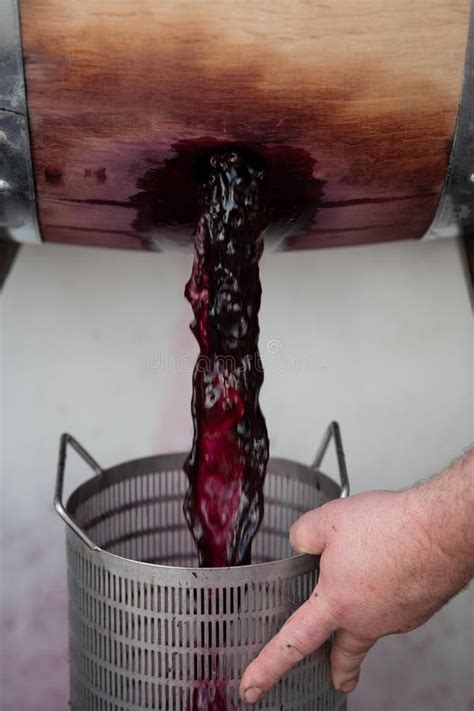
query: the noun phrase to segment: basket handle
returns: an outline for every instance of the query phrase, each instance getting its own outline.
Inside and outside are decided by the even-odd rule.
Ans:
[[[54,505],[56,512],[90,550],[94,551],[101,550],[98,546],[94,544],[84,531],[76,524],[67,511],[63,503],[63,496],[64,480],[67,450],[69,444],[91,469],[98,475],[104,473],[99,465],[83,447],[70,434],[64,433],[61,437],[54,500]]]
[[[333,421],[328,425],[313,462],[310,469],[318,470],[321,464],[332,438],[334,441],[338,463],[339,475],[341,489],[340,498],[348,497],[350,491],[350,487],[345,458],[339,426],[337,422]]]

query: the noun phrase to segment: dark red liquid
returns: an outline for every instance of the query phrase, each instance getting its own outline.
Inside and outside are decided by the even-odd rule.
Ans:
[[[202,212],[202,187],[209,177],[209,159],[213,154],[234,150],[234,146],[211,137],[204,136],[199,139],[181,140],[171,146],[169,157],[155,165],[152,157],[149,158],[149,168],[137,182],[137,191],[122,206],[136,209],[136,215],[131,226],[147,241],[156,228],[165,225],[167,238],[180,245],[189,245],[190,230],[200,219]],[[260,210],[264,204],[266,229],[265,240],[267,245],[279,244],[284,237],[306,234],[312,227],[323,197],[324,181],[315,177],[317,161],[303,149],[292,146],[247,141],[238,145],[237,152],[255,165],[260,161],[264,167],[264,177],[259,188]],[[258,161],[251,160],[258,155]]]
[[[226,703],[225,696],[225,682],[221,681],[211,685],[205,683],[194,689],[192,699],[192,706],[190,711],[231,711],[231,710]]]
[[[201,215],[194,234],[195,256],[193,268],[185,293],[192,306],[195,318],[191,327],[199,343],[200,354],[194,371],[192,409],[194,424],[193,447],[184,467],[190,481],[184,504],[185,516],[196,543],[201,567],[216,567],[249,564],[251,559],[251,543],[263,516],[263,486],[269,451],[267,430],[258,399],[263,373],[258,347],[259,326],[258,319],[261,297],[258,261],[263,249],[263,230],[266,218],[260,197],[263,172],[257,158],[247,152],[228,149],[214,152],[208,160],[208,171],[204,183]]]

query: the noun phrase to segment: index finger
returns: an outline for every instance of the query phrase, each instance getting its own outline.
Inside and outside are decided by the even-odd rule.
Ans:
[[[330,637],[337,627],[329,608],[317,593],[313,592],[310,598],[291,616],[278,633],[263,649],[254,661],[248,666],[243,675],[240,686],[240,696],[247,703],[255,703],[280,680],[282,676],[306,656],[317,649]]]

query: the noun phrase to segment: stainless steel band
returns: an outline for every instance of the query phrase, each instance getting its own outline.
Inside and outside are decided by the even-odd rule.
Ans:
[[[453,144],[445,181],[436,213],[433,222],[424,239],[430,239],[449,236],[459,236],[462,232],[463,226],[474,221],[474,1],[471,0],[471,12],[466,54],[463,88]]]
[[[41,241],[37,215],[27,111],[18,5],[16,0],[0,0],[0,238],[33,243]]]

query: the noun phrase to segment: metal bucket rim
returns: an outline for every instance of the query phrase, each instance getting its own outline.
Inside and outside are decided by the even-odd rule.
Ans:
[[[170,565],[136,560],[106,550],[94,544],[94,552],[105,559],[125,561],[136,569],[138,565],[144,572],[154,570],[178,576],[181,582],[185,582],[187,577],[192,578],[189,582],[194,585],[202,578],[217,578],[212,584],[218,587],[227,586],[234,573],[241,583],[247,572],[250,578],[252,571],[258,572],[260,578],[267,574],[269,581],[283,577],[283,569],[291,566],[291,574],[317,569],[320,557],[307,554],[297,554],[284,558],[235,567],[207,568],[203,567]],[[75,489],[68,498],[66,508],[69,515],[73,517],[78,506],[96,493],[118,482],[123,474],[128,474],[124,478],[129,479],[160,471],[182,470],[187,453],[178,452],[161,454],[138,458],[119,463],[86,480]],[[305,483],[318,483],[322,492],[327,495],[329,500],[337,499],[341,488],[335,481],[317,469],[312,468],[299,462],[282,457],[271,457],[268,463],[268,469],[288,479],[296,479]],[[83,545],[76,533],[69,528],[68,532]],[[289,472],[294,472],[294,477]]]
[[[300,554],[272,561],[259,562],[248,565],[212,568],[170,565],[140,561],[116,554],[97,547],[94,551],[87,551],[99,557],[103,565],[110,569],[112,573],[115,569],[115,561],[120,561],[121,575],[125,574],[124,565],[128,568],[135,578],[140,571],[143,575],[142,581],[150,583],[150,575],[153,571],[157,573],[157,578],[154,582],[159,585],[166,585],[178,587],[199,587],[206,586],[214,588],[227,588],[233,585],[242,585],[265,581],[270,583],[314,570],[318,572],[320,555]],[[76,534],[69,529],[67,534],[74,537],[82,548],[86,547]]]

